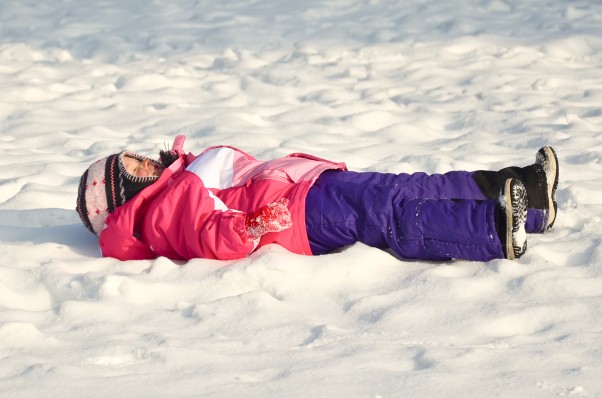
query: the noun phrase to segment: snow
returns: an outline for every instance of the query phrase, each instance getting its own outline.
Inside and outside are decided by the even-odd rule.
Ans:
[[[596,0],[449,0],[225,1],[7,0],[0,2],[0,391],[2,397],[241,397],[602,397],[602,3]],[[224,262],[197,259],[184,264],[167,260],[121,262],[100,257],[95,238],[83,228],[74,209],[79,177],[92,161],[125,148],[153,156],[178,134],[187,134],[186,149],[196,153],[213,144],[232,144],[264,160],[299,151],[347,163],[353,170],[398,172],[490,169],[533,163],[537,149],[546,144],[556,148],[560,160],[559,215],[551,233],[529,236],[529,249],[519,261],[496,260],[485,263],[399,261],[387,253],[358,244],[334,254],[316,257],[296,256],[279,247],[267,247],[243,260]]]

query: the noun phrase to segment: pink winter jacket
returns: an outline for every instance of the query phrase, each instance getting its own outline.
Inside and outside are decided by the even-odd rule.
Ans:
[[[311,255],[305,224],[305,200],[310,187],[322,172],[329,169],[347,170],[344,163],[335,163],[305,154],[291,154],[286,157],[269,161],[261,161],[235,148],[226,146],[210,147],[199,155],[184,154],[182,147],[185,137],[179,135],[174,142],[174,149],[180,154],[180,158],[164,171],[160,178],[129,201],[115,210],[107,219],[105,229],[101,232],[99,242],[103,256],[116,258],[121,260],[150,259],[163,256],[176,260],[186,260],[194,258],[235,259],[245,257],[257,248],[270,243],[276,243],[295,253]],[[267,204],[277,201],[282,198],[288,198],[293,226],[283,232],[265,234],[258,242],[244,240],[245,213],[250,213]]]

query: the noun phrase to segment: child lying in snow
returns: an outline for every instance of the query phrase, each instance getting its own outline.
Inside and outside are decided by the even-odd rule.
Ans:
[[[348,171],[344,163],[336,163],[304,154],[296,154],[266,162],[258,160],[235,148],[224,146],[207,148],[201,155],[185,154],[182,148],[185,136],[177,136],[171,151],[161,151],[161,163],[125,150],[91,164],[81,178],[76,208],[85,226],[98,236],[102,255],[122,260],[151,259],[160,256],[181,260],[196,258],[235,259],[244,257],[263,245],[276,243],[295,253],[310,255],[324,254],[359,241],[373,247],[390,249],[402,258],[429,260],[461,259],[483,261],[500,258],[516,259],[526,251],[526,233],[541,233],[551,228],[556,216],[555,192],[558,184],[558,160],[552,147],[541,148],[536,155],[536,163],[525,167],[510,167],[497,171],[454,171],[443,174],[395,174]]]

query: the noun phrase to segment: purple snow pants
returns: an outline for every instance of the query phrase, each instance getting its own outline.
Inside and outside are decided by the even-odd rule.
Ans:
[[[424,173],[404,174],[340,171],[327,171],[320,176],[310,190],[306,200],[306,225],[312,254],[322,254],[358,242],[374,247],[390,249],[400,257],[407,259],[433,260],[462,259],[480,261],[503,258],[503,254],[495,223],[495,209],[498,199],[486,199],[472,178],[470,172],[459,171],[429,175]]]

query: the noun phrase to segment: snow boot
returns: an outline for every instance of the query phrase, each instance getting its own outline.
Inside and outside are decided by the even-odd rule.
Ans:
[[[509,167],[496,171],[478,170],[471,175],[473,179],[485,197],[491,199],[496,198],[508,178],[517,178],[522,182],[526,189],[528,200],[528,213],[526,229],[528,233],[542,233],[550,229],[556,217],[557,207],[555,200],[555,194],[558,178],[558,162],[552,147],[543,147],[537,153],[535,163],[525,167]]]
[[[521,257],[527,249],[527,237],[525,229],[525,225],[527,214],[527,195],[526,188],[519,179],[509,178],[506,181],[499,197],[499,205],[496,209],[496,225],[505,258],[512,260]]]

